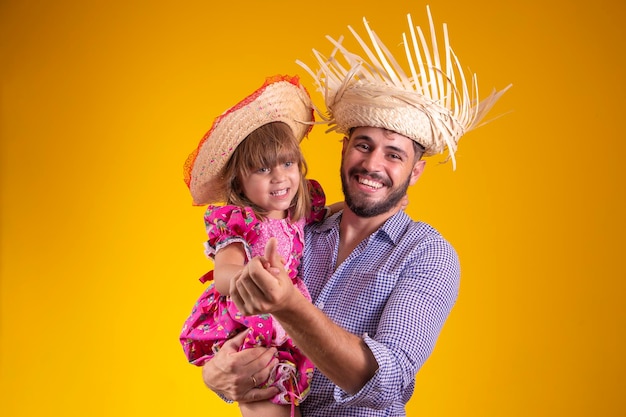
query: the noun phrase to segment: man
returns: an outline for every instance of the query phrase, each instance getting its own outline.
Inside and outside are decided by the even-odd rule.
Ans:
[[[461,136],[476,126],[504,91],[494,92],[480,103],[470,98],[465,79],[447,41],[444,48],[446,66],[441,68],[439,56],[430,56],[428,51],[438,52],[433,24],[428,11],[433,47],[422,53],[409,16],[412,43],[405,42],[411,69],[408,77],[387,49],[365,23],[374,51],[353,31],[370,62],[345,49],[340,42],[331,40],[336,48],[329,60],[316,53],[321,69],[315,73],[301,63],[314,77],[326,100],[327,119],[332,128],[345,135],[342,150],[341,177],[345,203],[344,211],[307,229],[302,273],[313,300],[311,305],[291,286],[272,245],[268,245],[265,257],[252,259],[238,280],[231,285],[231,296],[245,314],[271,313],[316,366],[310,394],[300,405],[302,416],[405,416],[405,406],[413,392],[416,373],[431,353],[439,333],[457,298],[459,283],[459,264],[455,250],[438,232],[425,223],[412,221],[402,210],[402,199],[408,188],[418,180],[425,167],[422,157],[441,153],[447,149],[455,167],[454,154]],[[259,400],[275,394],[274,390],[256,388],[266,380],[274,363],[272,350],[258,349],[236,352],[243,336],[238,334],[202,369],[206,385],[226,398],[242,402]],[[335,55],[341,52],[347,64],[340,65]],[[422,46],[427,44],[418,30]]]

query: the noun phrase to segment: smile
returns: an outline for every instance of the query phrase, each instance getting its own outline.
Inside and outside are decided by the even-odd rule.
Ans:
[[[382,183],[367,179],[366,178],[358,177],[358,182],[361,184],[371,187],[375,189],[379,189],[383,187],[383,185]]]
[[[287,194],[288,193],[288,189],[283,189],[281,190],[270,192],[270,195],[280,197],[278,196],[283,196]]]

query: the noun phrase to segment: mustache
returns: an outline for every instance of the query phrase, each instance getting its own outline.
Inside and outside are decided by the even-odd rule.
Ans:
[[[349,176],[357,176],[355,175],[366,177],[382,183],[384,185],[388,187],[393,186],[389,178],[385,176],[385,177],[376,172],[370,172],[364,169],[360,168],[351,168],[348,173]]]

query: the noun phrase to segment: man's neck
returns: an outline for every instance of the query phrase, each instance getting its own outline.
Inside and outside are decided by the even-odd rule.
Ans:
[[[362,217],[357,215],[346,206],[343,211],[340,223],[340,239],[337,259],[335,267],[338,267],[361,242],[377,230],[391,217],[401,209],[398,207],[393,209],[380,215],[372,217]]]

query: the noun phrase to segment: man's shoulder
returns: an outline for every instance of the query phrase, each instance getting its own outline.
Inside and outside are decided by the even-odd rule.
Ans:
[[[403,212],[399,212],[392,217],[382,228],[384,230],[391,236],[396,238],[398,241],[406,239],[413,240],[433,239],[447,241],[438,230],[427,222],[414,220],[407,214]]]
[[[398,248],[404,248],[404,250],[421,256],[425,253],[436,253],[443,257],[452,259],[453,260],[457,258],[457,253],[453,246],[440,232],[440,231],[425,221],[418,221],[412,220],[408,215],[404,215],[407,216],[400,221],[398,229],[394,232],[390,232],[390,236]]]

